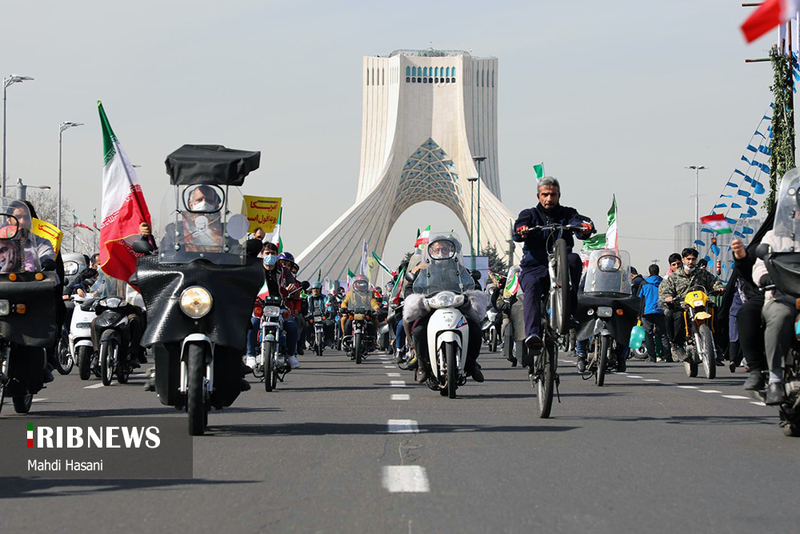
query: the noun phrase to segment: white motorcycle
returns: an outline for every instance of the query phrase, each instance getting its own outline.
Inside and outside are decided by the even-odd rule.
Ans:
[[[429,321],[427,331],[428,345],[430,352],[430,362],[434,384],[443,396],[446,395],[450,398],[455,398],[457,387],[466,384],[466,376],[464,372],[464,367],[466,359],[465,355],[469,337],[469,326],[464,316],[459,309],[465,302],[465,295],[447,291],[443,291],[430,298],[425,298],[425,305],[429,308],[434,310]]]
[[[88,297],[81,297],[74,295],[74,310],[70,326],[69,335],[69,341],[70,351],[73,355],[79,371],[80,380],[88,380],[92,372],[92,361],[94,354],[94,349],[92,341],[92,329],[91,324],[96,316],[95,308],[96,298]]]

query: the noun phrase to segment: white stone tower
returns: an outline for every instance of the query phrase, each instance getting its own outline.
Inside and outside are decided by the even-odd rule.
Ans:
[[[315,278],[321,269],[323,278],[338,280],[346,278],[348,268],[358,273],[364,239],[368,242],[369,250],[382,255],[386,240],[394,224],[404,211],[418,202],[434,201],[452,210],[466,228],[470,228],[471,185],[467,178],[478,177],[478,170],[473,158],[482,156],[480,188],[480,248],[493,244],[499,252],[506,250],[510,227],[516,217],[500,201],[497,142],[497,96],[498,78],[496,58],[474,58],[466,51],[396,50],[388,57],[365,57],[363,64],[363,85],[361,166],[356,202],[299,256],[300,278]],[[476,207],[479,183],[473,185]],[[464,242],[464,253],[469,254],[469,244]],[[413,245],[413,236],[409,236],[409,250]],[[476,247],[478,234],[476,229],[474,239]]]

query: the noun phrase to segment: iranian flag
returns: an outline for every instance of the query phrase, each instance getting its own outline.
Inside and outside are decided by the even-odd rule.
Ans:
[[[732,232],[727,221],[725,216],[722,214],[714,214],[706,216],[700,218],[701,223],[719,234],[724,234]]]
[[[429,241],[430,231],[430,224],[425,229],[417,238],[414,247],[420,250],[423,250]]]
[[[741,29],[747,42],[750,43],[774,28],[794,17],[800,9],[800,0],[766,0],[749,16],[741,26]]]
[[[127,282],[136,269],[136,259],[141,255],[133,251],[131,244],[140,237],[139,227],[141,222],[146,222],[152,227],[150,214],[134,169],[112,129],[103,108],[102,103],[98,100],[98,106],[104,146],[104,164],[102,176],[102,197],[99,263],[104,273],[114,278]]]
[[[508,279],[507,284],[504,289],[506,294],[511,295],[515,295],[518,290],[520,285],[518,277],[518,272],[515,271],[512,275],[510,279]]]
[[[283,252],[283,247],[282,240],[280,236],[280,233],[282,221],[282,212],[283,208],[281,207],[278,218],[273,231],[270,241],[277,246],[279,253]]]
[[[372,255],[380,266],[388,273],[393,276],[397,276],[397,273],[395,272],[387,266],[377,254],[376,254],[373,250]]]
[[[608,228],[605,235],[606,241],[605,247],[609,249],[618,250],[617,222],[616,217],[617,207],[615,197],[613,194],[612,199],[612,205],[607,214]]]
[[[84,223],[74,214],[73,215],[74,220],[73,227],[74,228],[83,228],[89,230],[93,230],[89,226]]]

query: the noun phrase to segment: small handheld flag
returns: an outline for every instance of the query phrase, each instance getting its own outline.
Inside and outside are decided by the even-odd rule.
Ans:
[[[706,216],[700,218],[701,223],[707,226],[719,234],[731,233],[732,231],[725,216],[722,214],[714,214]]]

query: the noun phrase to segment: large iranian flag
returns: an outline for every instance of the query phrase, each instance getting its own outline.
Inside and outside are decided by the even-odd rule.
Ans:
[[[150,214],[134,169],[112,129],[103,108],[102,103],[98,100],[98,104],[104,147],[104,162],[102,182],[102,201],[100,235],[100,252],[99,262],[102,269],[107,275],[127,282],[130,277],[136,270],[136,259],[140,255],[133,251],[131,244],[139,239],[141,222],[151,223]]]
[[[609,249],[618,250],[617,223],[616,216],[617,208],[615,196],[614,194],[612,197],[612,205],[607,214],[608,229],[605,235],[606,237],[606,242],[605,246]]]

